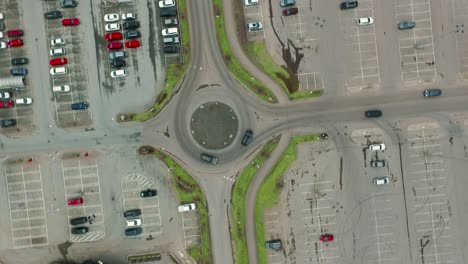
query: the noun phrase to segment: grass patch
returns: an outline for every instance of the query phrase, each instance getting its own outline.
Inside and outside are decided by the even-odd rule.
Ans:
[[[261,166],[269,157],[271,153],[276,147],[281,136],[277,136],[265,144],[261,150],[250,163],[241,173],[234,184],[232,196],[232,215],[231,238],[234,242],[235,263],[248,263],[248,253],[246,241],[245,220],[245,199],[247,191],[254,177]]]
[[[193,177],[167,154],[157,149],[152,149],[150,152],[164,162],[171,172],[174,179],[176,190],[182,203],[188,203],[195,202],[198,208],[201,231],[201,240],[202,242],[200,247],[192,247],[187,250],[190,255],[200,264],[212,264],[212,259],[210,241],[209,225],[207,203],[200,187]]]
[[[259,263],[267,263],[267,254],[265,246],[266,238],[264,230],[264,223],[263,214],[265,209],[275,206],[278,202],[281,191],[284,185],[283,178],[283,174],[296,159],[296,145],[305,142],[320,140],[320,135],[315,134],[313,135],[308,135],[292,137],[287,148],[275,165],[270,171],[268,176],[266,177],[257,194],[255,202],[255,229],[257,241],[258,257]]]
[[[152,109],[139,113],[133,113],[126,116],[128,121],[144,121],[153,117],[169,102],[173,95],[175,87],[184,76],[190,59],[190,35],[187,12],[186,0],[179,0],[177,1],[179,16],[179,24],[181,35],[182,64],[171,64],[166,67],[166,80],[162,90],[158,96]]]
[[[292,77],[284,67],[276,64],[271,55],[268,51],[264,40],[258,40],[260,41],[246,42],[245,47],[244,47],[249,58],[258,66],[269,76],[274,80],[281,86],[288,96],[289,100],[294,100],[315,97],[321,96],[323,94],[323,90],[309,91],[301,91],[296,88],[291,90],[296,90],[292,93],[288,87],[288,81],[290,86],[297,86],[298,82],[290,80],[297,77],[290,78]]]
[[[257,80],[246,70],[242,66],[236,58],[232,54],[225,28],[222,0],[213,0],[213,7],[214,9],[216,34],[223,59],[225,63],[229,69],[243,85],[252,91],[258,96],[262,99],[268,102],[273,103],[277,103],[277,99],[273,92],[261,82]]]

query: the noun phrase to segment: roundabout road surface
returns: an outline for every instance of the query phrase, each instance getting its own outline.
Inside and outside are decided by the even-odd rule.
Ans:
[[[211,239],[214,263],[233,263],[227,213],[229,209],[230,193],[232,182],[224,179],[233,176],[246,165],[250,156],[259,146],[273,135],[300,127],[306,128],[313,132],[333,130],[333,124],[342,121],[364,119],[363,112],[367,109],[377,106],[384,111],[385,118],[403,116],[407,117],[421,115],[435,111],[453,111],[465,108],[465,103],[468,97],[462,88],[445,89],[443,98],[438,98],[435,105],[432,100],[423,99],[420,91],[407,91],[383,96],[337,97],[328,97],[297,102],[289,102],[285,105],[276,105],[268,104],[260,100],[238,82],[225,66],[217,44],[211,1],[188,1],[191,47],[191,61],[185,77],[174,98],[161,112],[157,117],[144,124],[143,141],[148,144],[162,148],[174,155],[192,174],[199,182],[207,198],[209,210]],[[202,103],[211,101],[225,102],[235,109],[239,117],[239,132],[251,127],[255,133],[254,142],[248,147],[242,147],[239,143],[239,135],[232,145],[224,149],[210,152],[219,158],[218,166],[212,166],[202,163],[199,159],[200,153],[206,151],[192,139],[189,129],[189,120],[193,109]],[[256,263],[255,236],[249,236],[248,244],[251,257],[250,263]],[[253,219],[253,202],[247,205],[247,217]]]

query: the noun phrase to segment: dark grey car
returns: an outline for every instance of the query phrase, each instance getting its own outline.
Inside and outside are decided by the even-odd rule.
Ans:
[[[109,59],[111,60],[122,59],[126,57],[127,57],[127,53],[124,51],[114,51],[109,54]]]
[[[134,236],[138,235],[142,233],[142,229],[139,227],[135,227],[137,228],[129,228],[125,230],[125,235],[128,236]]]
[[[141,209],[133,209],[131,210],[125,211],[124,213],[124,217],[127,218],[132,218],[137,217],[141,215]]]
[[[73,8],[77,6],[77,2],[74,0],[62,0],[60,4],[62,8]]]
[[[86,234],[88,231],[89,230],[88,227],[84,227],[85,226],[81,227],[75,227],[71,229],[71,233],[74,234]]]
[[[45,17],[48,19],[53,19],[62,18],[63,16],[62,12],[58,10],[52,10],[54,11],[50,11],[45,13]]]
[[[251,129],[247,129],[245,133],[241,143],[245,146],[249,145],[253,137],[253,131]]]
[[[135,30],[133,31],[129,31],[125,32],[124,37],[125,35],[125,39],[131,39],[140,38],[141,36],[140,32]]]
[[[2,120],[0,121],[1,127],[7,128],[5,127],[11,127],[16,126],[17,123],[15,119],[4,119],[6,120]]]
[[[70,220],[70,224],[72,225],[76,225],[85,224],[87,221],[87,217],[83,216],[83,217],[74,218]]]
[[[133,20],[129,21],[127,21],[123,23],[123,29],[125,30],[136,29],[140,27],[140,25],[139,21]]]
[[[210,164],[216,165],[218,161],[218,157],[217,159],[216,157],[209,154],[203,153],[202,153],[200,157],[202,160],[208,163],[212,163]]]
[[[29,62],[27,58],[23,57],[17,57],[19,58],[14,58],[11,60],[11,64],[14,65],[24,65],[29,63],[27,62]]]

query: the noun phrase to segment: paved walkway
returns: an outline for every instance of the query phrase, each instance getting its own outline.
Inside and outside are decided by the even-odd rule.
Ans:
[[[289,100],[286,94],[282,88],[272,79],[261,70],[247,57],[242,48],[236,34],[236,23],[232,5],[232,0],[223,0],[223,7],[225,22],[225,29],[231,48],[233,54],[238,60],[244,69],[245,69],[255,78],[260,81],[273,92],[276,96],[279,104],[287,104]]]
[[[248,251],[249,260],[249,264],[254,264],[258,263],[258,259],[256,239],[255,226],[255,220],[254,216],[255,210],[255,201],[256,195],[261,185],[268,174],[275,164],[279,159],[286,149],[291,137],[290,133],[285,133],[281,134],[281,138],[277,146],[274,150],[270,155],[270,157],[266,160],[258,171],[249,188],[246,195],[245,216],[246,236]]]

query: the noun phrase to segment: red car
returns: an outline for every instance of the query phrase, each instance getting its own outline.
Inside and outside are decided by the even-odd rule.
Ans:
[[[65,26],[75,26],[80,24],[80,22],[78,18],[67,18],[62,20],[62,25]]]
[[[7,42],[8,47],[18,47],[23,46],[23,40],[21,39],[13,39]]]
[[[136,48],[140,47],[140,42],[137,40],[133,40],[125,42],[125,47],[128,48]]]
[[[108,41],[121,40],[122,38],[122,34],[119,32],[112,32],[114,33],[109,33],[105,35],[105,39]]]
[[[298,12],[298,8],[287,8],[289,9],[285,9],[282,11],[282,15],[284,16],[287,16],[295,14],[299,13]]]
[[[13,103],[10,99],[9,101],[0,101],[0,108],[9,108],[13,107]]]
[[[322,234],[320,237],[320,241],[324,242],[327,243],[325,242],[330,242],[334,240],[334,236],[331,234]]]
[[[80,198],[68,199],[67,203],[71,206],[72,205],[78,205],[83,204],[83,200],[80,196]]]
[[[20,37],[24,35],[24,34],[23,30],[16,29],[14,30],[8,30],[6,33],[7,36],[10,37]]]
[[[65,58],[54,58],[56,59],[51,59],[50,62],[50,66],[56,66],[63,65],[67,64],[67,59]]]
[[[120,42],[112,42],[107,44],[107,49],[110,50],[115,50],[122,49],[123,47],[122,43]]]

